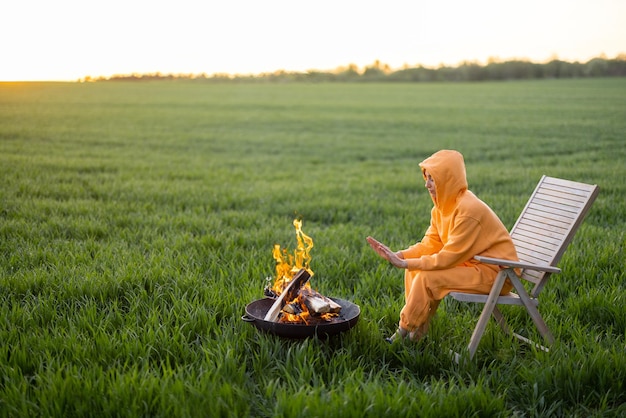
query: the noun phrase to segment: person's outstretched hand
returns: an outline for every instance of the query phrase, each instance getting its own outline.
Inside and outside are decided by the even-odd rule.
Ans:
[[[381,243],[369,235],[366,239],[369,244],[375,252],[388,261],[396,267],[401,268],[407,268],[407,262],[403,259],[399,257],[396,253],[391,250],[385,245]]]

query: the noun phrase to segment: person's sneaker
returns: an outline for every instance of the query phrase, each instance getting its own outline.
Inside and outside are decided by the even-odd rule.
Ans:
[[[413,342],[419,341],[425,334],[425,330],[418,328],[413,331],[408,331],[400,327],[399,327],[395,333],[391,336],[384,339],[390,344],[398,339],[402,340],[403,339],[408,339]]]
[[[415,342],[419,341],[422,337],[423,336],[422,332],[419,331],[419,329],[414,330],[416,331],[411,331],[408,336],[409,340],[413,342]]]
[[[402,339],[406,338],[409,334],[409,332],[403,328],[399,327],[395,333],[392,336],[385,338],[385,342],[386,341],[391,344],[392,343],[396,340],[398,339]]]

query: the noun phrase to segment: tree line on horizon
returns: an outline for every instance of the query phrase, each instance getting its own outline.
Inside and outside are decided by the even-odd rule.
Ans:
[[[484,65],[475,62],[465,61],[456,66],[448,66],[442,65],[437,68],[429,68],[422,66],[411,67],[407,66],[398,70],[392,70],[389,66],[378,61],[361,69],[355,63],[332,71],[319,71],[295,72],[283,70],[253,75],[235,75],[220,73],[209,75],[205,73],[197,74],[165,74],[159,73],[115,75],[108,77],[97,77],[85,76],[80,82],[173,80],[184,79],[211,82],[378,82],[453,82],[571,78],[604,77],[626,77],[626,54],[621,54],[611,60],[604,57],[594,58],[584,63],[578,62],[570,62],[554,59],[545,63],[535,63],[525,60],[514,60],[500,61],[493,59]]]

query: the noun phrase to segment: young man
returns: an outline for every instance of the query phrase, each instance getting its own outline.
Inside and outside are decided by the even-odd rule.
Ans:
[[[421,241],[404,250],[394,252],[372,237],[367,237],[368,244],[382,257],[396,267],[405,269],[405,304],[400,314],[399,328],[387,341],[391,342],[399,338],[409,338],[415,341],[424,336],[440,302],[449,293],[455,291],[488,294],[499,271],[498,266],[484,264],[472,259],[477,255],[514,260],[518,260],[514,245],[506,228],[492,209],[468,190],[464,160],[459,151],[443,150],[437,152],[419,164],[434,206],[431,211],[430,225]],[[507,281],[500,294],[507,294],[512,287]]]

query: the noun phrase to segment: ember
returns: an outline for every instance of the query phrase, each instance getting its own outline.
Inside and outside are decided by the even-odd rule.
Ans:
[[[337,317],[341,309],[340,305],[312,289],[308,279],[313,276],[313,272],[310,268],[310,251],[313,247],[313,240],[302,231],[302,220],[294,219],[293,224],[296,230],[297,246],[292,255],[288,249],[281,249],[280,244],[275,244],[273,250],[273,256],[276,262],[276,275],[272,282],[265,287],[265,295],[279,299],[266,315],[266,320],[288,323],[313,324],[330,321]],[[285,300],[283,292],[297,295]],[[299,283],[291,283],[298,278]]]

